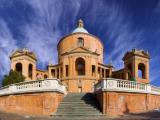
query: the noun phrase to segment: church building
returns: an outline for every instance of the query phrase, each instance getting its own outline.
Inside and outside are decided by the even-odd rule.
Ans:
[[[122,60],[124,61],[124,68],[116,71],[112,64],[104,64],[103,60],[105,59],[103,54],[104,50],[104,46],[101,40],[97,37],[91,34],[84,28],[84,24],[82,20],[78,20],[77,28],[73,30],[73,32],[61,38],[57,46],[58,56],[58,64],[49,64],[46,70],[41,70],[37,69],[36,65],[37,59],[35,53],[26,49],[19,50],[15,50],[10,56],[11,64],[11,69],[21,72],[25,76],[26,80],[52,79],[55,78],[62,82],[67,88],[68,92],[90,92],[94,91],[94,85],[100,80],[107,78],[113,78],[129,80],[134,80],[141,83],[149,83],[149,62],[150,58],[149,53],[142,50],[133,49],[132,51],[127,51]]]

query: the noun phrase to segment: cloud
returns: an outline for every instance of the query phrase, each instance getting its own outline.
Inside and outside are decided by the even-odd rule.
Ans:
[[[98,32],[105,31],[104,34],[108,37],[106,42],[105,47],[109,47],[109,44],[112,44],[113,46],[110,51],[105,53],[105,64],[112,60],[115,67],[120,68],[123,66],[122,60],[121,60],[126,51],[131,50],[131,49],[139,46],[143,41],[143,31],[133,28],[132,23],[132,19],[128,17],[128,13],[120,8],[119,4],[114,3],[106,4],[102,1],[94,2],[89,5],[90,9],[88,9],[89,2],[83,1],[84,0],[78,1],[69,1],[68,3],[62,0],[56,1],[51,0],[43,1],[39,2],[39,0],[30,0],[26,2],[31,6],[33,10],[33,14],[31,19],[31,23],[26,24],[23,30],[26,37],[26,46],[32,50],[36,53],[41,64],[45,65],[49,62],[53,63],[57,63],[57,49],[56,47],[59,40],[65,33],[69,32],[67,27],[64,29],[60,28],[59,24],[64,24],[65,27],[66,21],[70,21],[75,24],[77,17],[81,16],[80,14],[84,13],[82,16],[88,20],[90,25],[92,25],[91,28],[95,29],[95,25],[97,22],[99,26],[96,27]],[[72,19],[68,18],[70,20],[65,21],[67,14],[69,17],[72,12]]]
[[[26,47],[34,51],[37,56],[38,60],[38,66],[44,69],[49,62],[55,64],[57,63],[57,44],[61,37],[65,35],[70,33],[73,28],[74,30],[75,23],[77,19],[82,18],[86,24],[85,27],[88,27],[89,29],[86,28],[90,33],[100,37],[104,43],[105,48],[104,58],[105,63],[109,63],[111,59],[114,66],[118,69],[123,67],[123,63],[122,58],[125,53],[133,48],[142,48],[142,43],[146,42],[143,29],[137,29],[135,25],[133,19],[132,12],[127,9],[121,7],[123,6],[117,2],[102,1],[94,0],[53,0],[22,0],[24,9],[28,10],[26,14],[22,12],[23,16],[27,15],[27,20],[20,22],[24,24],[19,26],[18,22],[16,23],[18,27],[16,28],[20,29],[20,35],[23,35],[23,40],[21,41],[23,46],[18,47]],[[8,57],[12,50],[16,48],[19,40],[15,40],[12,35],[11,29],[8,28],[7,24],[4,20],[0,19],[0,58],[4,60],[0,64],[0,73],[5,74],[9,69],[9,59]],[[0,8],[10,7],[12,10],[12,6],[16,8],[17,3],[3,0],[3,4],[0,4]],[[156,70],[150,72],[156,76]],[[155,66],[154,62],[150,62]],[[10,3],[6,6],[4,5]]]
[[[22,30],[25,37],[26,45],[26,47],[30,48],[32,50],[37,54],[38,60],[41,66],[44,68],[48,62],[53,63],[57,63],[57,44],[60,39],[64,33],[65,32],[61,30],[59,26],[62,21],[63,16],[65,11],[64,8],[65,5],[62,0],[57,1],[57,0],[52,1],[54,0],[41,1],[41,2],[38,0],[28,0],[27,3],[32,8],[33,12],[31,17],[30,18],[31,22],[30,22],[24,26],[23,26],[21,30]],[[77,13],[79,9],[79,5],[78,2],[75,1],[74,0],[68,9],[69,10],[71,10],[74,17],[72,17],[71,21],[75,20]],[[66,32],[68,29],[69,28],[65,28]],[[65,24],[65,20],[63,20],[64,22],[64,26]]]
[[[8,72],[10,68],[10,64],[8,63],[10,63],[9,56],[11,52],[12,51],[17,48],[16,44],[15,39],[14,40],[11,32],[7,25],[7,24],[4,20],[0,18],[0,61],[1,59],[0,66],[0,75],[2,78],[2,75],[6,74]]]
[[[99,13],[97,12],[99,15],[95,15],[95,16],[93,19],[94,23],[99,22],[99,27],[97,27],[97,31],[101,32],[102,31],[103,38],[105,38],[104,42],[105,48],[105,60],[104,58],[105,63],[110,63],[108,62],[112,61],[114,66],[118,68],[118,69],[123,67],[122,57],[124,56],[125,52],[126,52],[134,48],[136,48],[140,46],[143,42],[144,41],[143,30],[137,29],[136,30],[136,26],[133,25],[133,19],[130,11],[127,11],[124,9],[119,5],[115,3],[109,4],[103,4],[99,5],[99,8],[95,5],[91,9],[95,11],[98,10],[96,9],[100,9]],[[93,11],[91,12],[94,13]]]

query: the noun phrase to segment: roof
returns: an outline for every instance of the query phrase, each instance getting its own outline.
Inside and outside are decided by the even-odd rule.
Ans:
[[[84,27],[83,21],[81,20],[79,20],[78,23],[78,25],[76,29],[72,31],[74,32],[71,33],[80,33],[78,32],[83,33],[88,33],[88,32]]]
[[[150,59],[150,55],[149,55],[148,51],[146,52],[143,50],[132,49],[132,51],[126,52],[123,58],[122,57],[123,62],[124,60],[131,57],[132,56],[138,56],[143,57],[149,59]]]
[[[37,60],[36,57],[36,55],[32,52],[27,49],[28,48],[22,48],[24,49],[19,49],[12,52],[10,56],[10,60],[11,59],[14,57],[18,57],[24,55],[26,55],[36,60]]]

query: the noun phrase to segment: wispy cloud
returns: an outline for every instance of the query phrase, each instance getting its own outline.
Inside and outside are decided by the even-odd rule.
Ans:
[[[0,64],[0,76],[4,75],[5,74],[9,71],[10,67],[10,66],[9,62],[10,64],[9,55],[10,55],[12,50],[16,49],[17,47],[15,43],[16,43],[15,39],[13,39],[12,33],[11,33],[9,28],[8,28],[7,24],[4,20],[0,18],[0,61],[1,59]]]
[[[37,55],[39,61],[43,67],[49,62],[52,63],[56,63],[57,61],[57,44],[61,37],[64,32],[65,31],[60,30],[59,25],[64,14],[64,1],[62,0],[56,1],[58,0],[52,1],[54,0],[41,1],[41,2],[38,0],[30,0],[26,2],[31,6],[31,7],[33,11],[33,16],[29,19],[31,19],[31,22],[25,25],[22,29],[22,30],[24,34],[26,43],[27,43],[26,46],[27,47],[34,51]],[[75,20],[77,13],[79,9],[79,3],[75,1],[76,2],[73,1],[69,9],[71,10],[74,17],[71,21]],[[68,29],[67,27],[66,30]]]
[[[21,41],[24,46],[18,46],[21,47],[26,47],[34,51],[37,56],[38,60],[38,66],[45,67],[49,62],[54,64],[57,63],[57,44],[61,37],[62,37],[66,34],[69,34],[74,27],[75,22],[80,18],[84,19],[86,24],[88,25],[84,25],[90,29],[87,29],[90,33],[100,37],[104,43],[105,49],[104,58],[105,63],[109,63],[111,59],[114,66],[118,69],[123,67],[123,63],[122,58],[126,51],[130,50],[134,48],[142,48],[145,41],[145,38],[143,29],[138,29],[134,23],[134,17],[130,11],[117,2],[114,2],[102,0],[23,0],[23,8],[26,4],[32,10],[29,10],[27,16],[28,18],[22,26],[22,23],[18,28],[23,36],[24,39]],[[4,59],[0,63],[0,73],[5,74],[9,69],[9,55],[11,51],[17,47],[18,40],[13,39],[12,30],[7,26],[7,22],[0,18],[0,60]],[[2,0],[0,7],[1,8],[11,7],[14,6],[14,8],[17,4],[9,0],[6,3],[6,0]],[[153,82],[157,77],[157,70],[152,70],[151,69],[151,74],[155,74],[151,78]],[[159,61],[154,59],[151,63],[151,68],[153,67],[155,69],[156,63]],[[156,7],[156,11],[159,11],[160,4]]]

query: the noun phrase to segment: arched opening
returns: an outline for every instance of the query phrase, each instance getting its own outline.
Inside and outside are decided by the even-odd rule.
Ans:
[[[31,78],[32,80],[33,72],[33,65],[31,64],[29,64],[28,69],[28,74],[29,78]]]
[[[37,72],[36,77],[38,80],[39,78],[39,74]]]
[[[79,46],[84,46],[84,39],[81,37],[79,37],[77,43],[78,46],[81,47]]]
[[[16,66],[16,71],[21,73],[22,75],[22,64],[21,63],[17,63]]]
[[[44,76],[44,79],[48,78],[47,77],[46,73]]]
[[[85,75],[85,60],[82,58],[77,58],[75,64],[76,71],[77,75]]]
[[[128,76],[128,80],[131,80],[133,76],[132,71],[132,65],[130,64],[129,63],[127,67],[128,73],[127,71]]]
[[[142,63],[141,62],[138,66],[138,77],[142,79],[145,79],[146,75],[145,77],[145,65]]]

